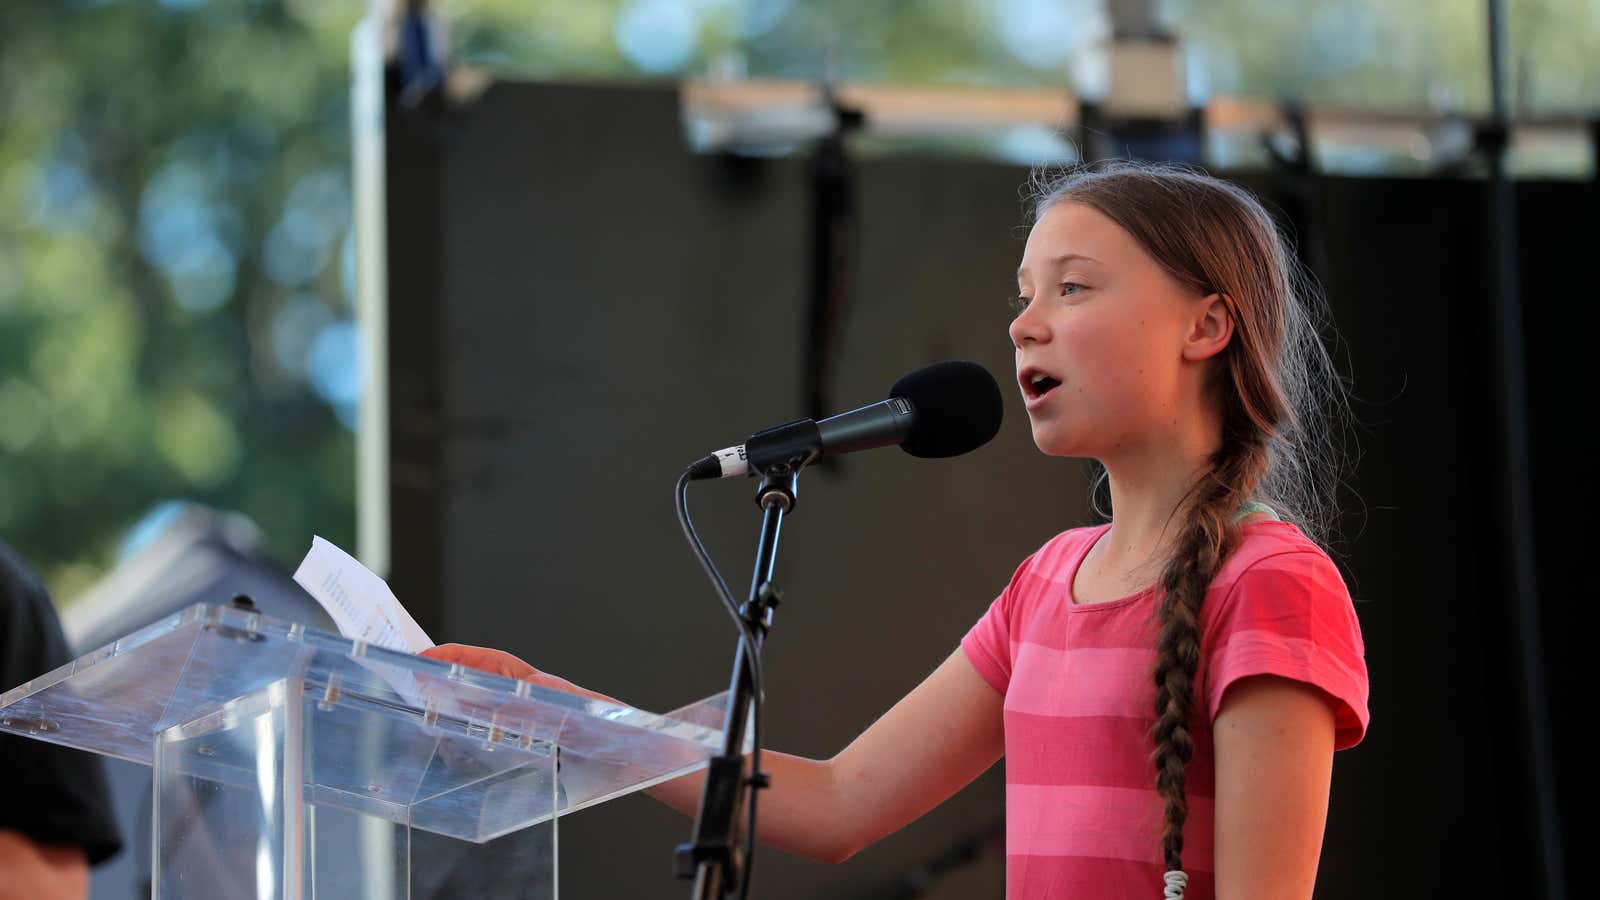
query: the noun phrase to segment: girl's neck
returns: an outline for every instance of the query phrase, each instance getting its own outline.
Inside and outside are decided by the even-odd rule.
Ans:
[[[1196,481],[1207,469],[1213,447],[1185,448],[1169,444],[1170,452],[1148,455],[1141,459],[1101,460],[1107,469],[1112,501],[1113,519],[1110,529],[1097,543],[1095,551],[1103,568],[1154,579],[1183,526],[1184,520],[1180,504],[1187,502]]]

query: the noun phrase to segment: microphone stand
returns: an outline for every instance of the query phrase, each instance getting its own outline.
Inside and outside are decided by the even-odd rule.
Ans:
[[[710,760],[692,842],[678,846],[675,857],[678,877],[695,879],[691,896],[697,900],[717,900],[734,890],[740,881],[741,867],[750,865],[737,850],[735,828],[746,783],[755,791],[768,786],[766,773],[755,772],[745,781],[742,745],[754,694],[746,659],[746,645],[741,636],[737,645],[729,691],[730,697],[724,720],[724,753]],[[755,502],[764,512],[748,600],[739,610],[755,639],[754,652],[759,655],[781,594],[771,583],[782,522],[795,503],[799,465],[786,463],[770,466],[761,477]]]

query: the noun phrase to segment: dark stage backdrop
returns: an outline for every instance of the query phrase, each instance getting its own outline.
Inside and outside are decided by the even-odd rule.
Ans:
[[[496,645],[587,686],[660,711],[726,687],[733,632],[676,531],[669,490],[682,465],[759,428],[804,415],[810,183],[804,158],[731,160],[686,151],[674,87],[497,83],[476,100],[449,108],[388,109],[392,582],[435,639]],[[1491,518],[1480,298],[1488,288],[1481,182],[1242,178],[1291,219],[1332,298],[1343,368],[1354,380],[1364,456],[1346,495],[1345,542],[1332,548],[1359,603],[1371,670],[1373,727],[1363,745],[1338,755],[1318,896],[1509,896],[1529,877],[1508,673],[1507,604]],[[777,577],[786,594],[767,653],[769,747],[822,758],[834,754],[946,657],[1026,555],[1058,531],[1090,522],[1081,467],[1036,452],[1016,392],[1007,389],[1007,422],[996,442],[961,460],[921,461],[887,449],[806,474],[782,543]],[[875,400],[905,371],[938,358],[973,358],[1010,381],[1007,302],[1024,237],[1019,168],[968,160],[893,157],[855,161],[852,226],[844,230],[848,293],[825,381],[836,411]],[[1598,315],[1587,279],[1597,198],[1593,185],[1537,184],[1520,188],[1540,556],[1551,683],[1568,699],[1586,508],[1595,498],[1595,437],[1587,358]],[[899,876],[1003,818],[1003,763],[929,816],[837,867],[763,851],[756,871],[759,897],[893,897]],[[680,896],[688,887],[669,878],[671,847],[688,837],[691,822],[637,795],[562,820],[562,894],[575,898]],[[712,551],[737,591],[747,585],[759,519],[749,482],[697,484],[690,505]],[[444,858],[418,886],[441,895],[517,896],[515,836],[485,847],[435,847]],[[929,896],[1002,896],[1002,865],[993,855]],[[1572,724],[1557,704],[1558,738]]]

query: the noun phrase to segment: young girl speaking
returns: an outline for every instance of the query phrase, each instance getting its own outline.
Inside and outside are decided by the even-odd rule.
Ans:
[[[1009,334],[1035,443],[1045,454],[1097,461],[1096,496],[1108,487],[1111,522],[1060,533],[1021,563],[1008,585],[943,664],[846,748],[827,761],[763,752],[772,787],[763,794],[757,838],[764,844],[824,861],[841,861],[917,818],[1006,756],[1008,898],[1307,898],[1312,895],[1327,809],[1334,751],[1360,741],[1367,722],[1367,679],[1359,626],[1339,571],[1322,550],[1339,473],[1327,418],[1339,410],[1340,386],[1315,329],[1314,293],[1300,291],[1296,270],[1267,212],[1244,190],[1190,170],[1119,163],[1078,169],[1043,187],[1018,275],[1019,296]],[[608,700],[493,649],[444,644],[425,655]],[[697,811],[702,775],[690,775],[649,791],[689,816]]]

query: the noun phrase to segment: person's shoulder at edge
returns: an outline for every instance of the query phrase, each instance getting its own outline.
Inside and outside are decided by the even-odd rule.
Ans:
[[[14,592],[21,592],[31,594],[44,594],[43,586],[31,569],[4,540],[0,538],[0,590],[4,590],[8,595]]]
[[[0,652],[9,648],[11,652],[25,645],[30,646],[39,640],[40,619],[50,604],[47,592],[35,573],[8,544],[0,539]],[[0,692],[13,685],[0,685]],[[0,658],[0,668],[4,667],[6,660]]]

